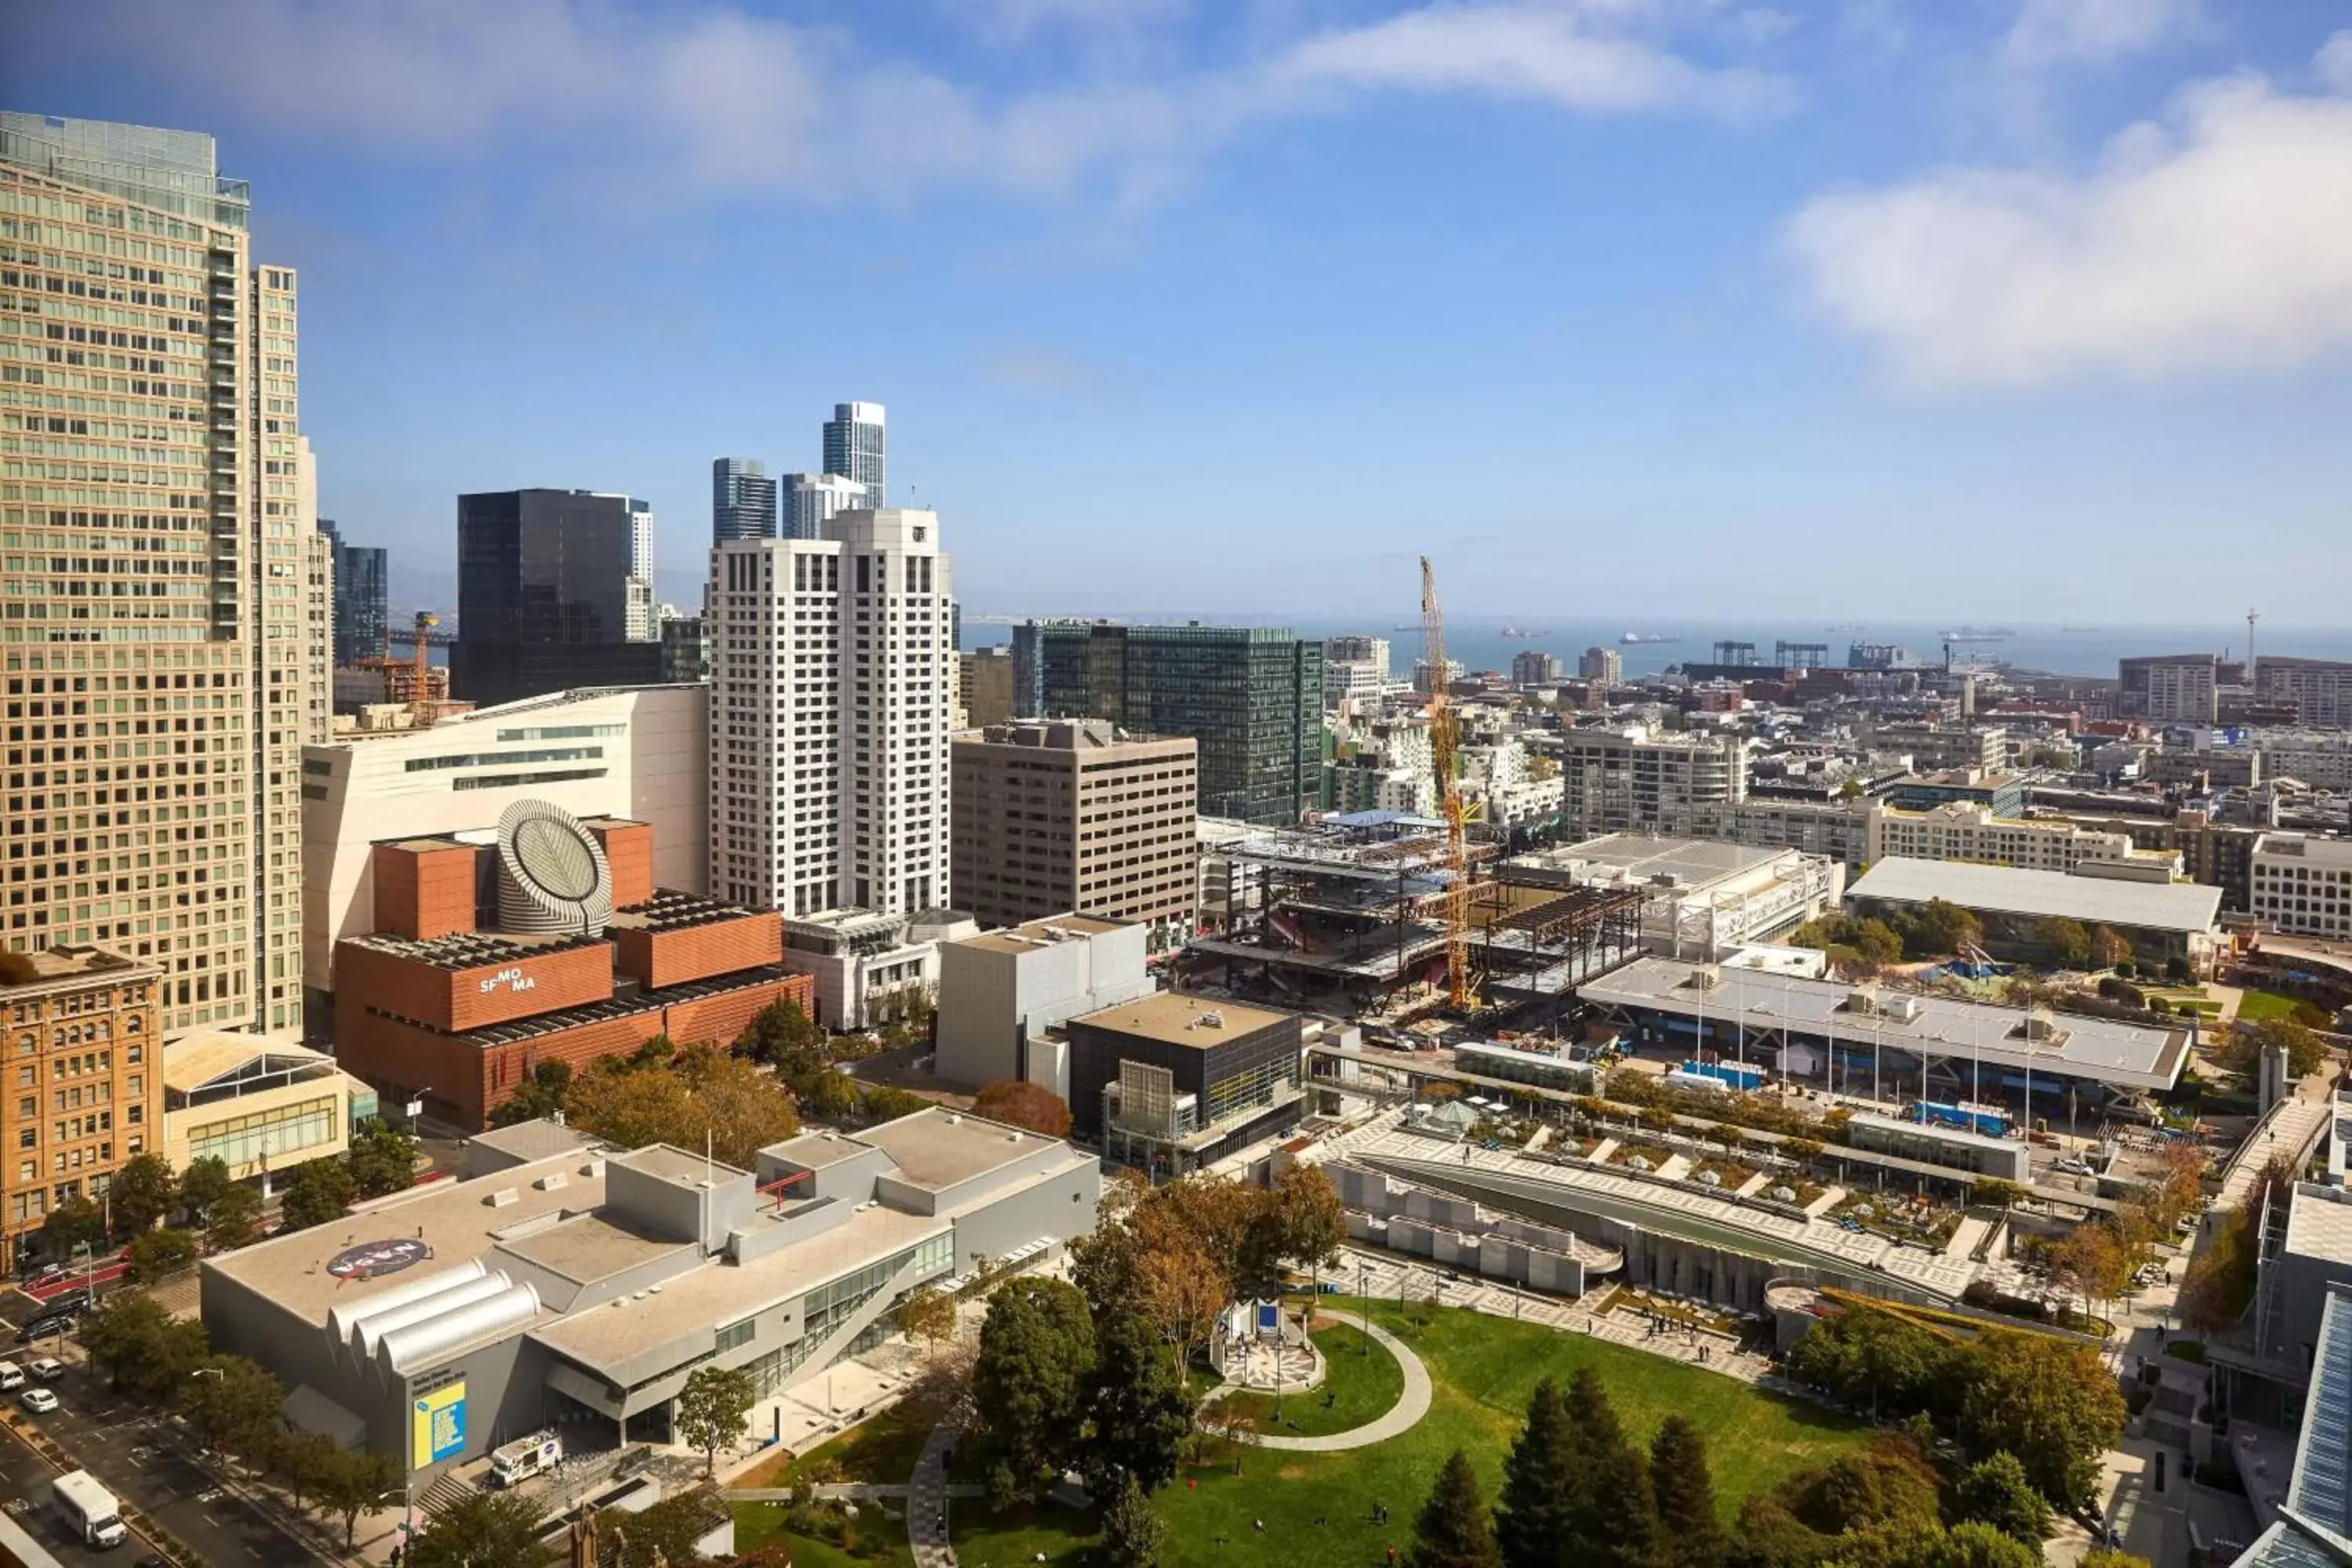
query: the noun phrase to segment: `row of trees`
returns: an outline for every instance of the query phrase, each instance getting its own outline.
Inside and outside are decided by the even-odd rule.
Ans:
[[[1943,1434],[1979,1460],[2005,1452],[2014,1457],[2032,1486],[2055,1507],[2074,1508],[2089,1502],[2099,1475],[2099,1456],[2119,1436],[2126,1412],[2114,1380],[2093,1350],[2042,1335],[1990,1330],[1971,1342],[1949,1339],[1882,1310],[1856,1307],[1815,1324],[1789,1356],[1790,1374],[1881,1419],[1922,1417],[1924,1433]]]
[[[174,1173],[160,1154],[148,1153],[131,1157],[114,1173],[103,1205],[80,1196],[57,1205],[44,1222],[44,1243],[54,1257],[68,1258],[79,1247],[128,1238],[132,1274],[140,1279],[157,1279],[189,1263],[203,1251],[220,1252],[247,1244],[258,1236],[264,1205],[257,1190],[232,1178],[227,1163],[215,1155],[194,1159],[184,1173]],[[404,1131],[376,1121],[354,1131],[346,1154],[309,1161],[282,1173],[281,1225],[297,1230],[340,1218],[352,1202],[405,1190],[415,1179],[415,1143]]]
[[[2256,1285],[2263,1215],[2289,1192],[2301,1175],[2301,1162],[2290,1153],[2273,1154],[2245,1200],[2220,1219],[2206,1246],[2190,1260],[2176,1305],[2185,1324],[2206,1333],[2222,1332],[2237,1323],[2252,1300]]]
[[[2000,1450],[1948,1479],[1940,1475],[1919,1435],[1881,1432],[1861,1451],[1790,1478],[1773,1492],[1745,1499],[1733,1531],[1721,1528],[1705,1437],[1686,1417],[1670,1414],[1644,1448],[1626,1435],[1595,1372],[1580,1368],[1564,1393],[1549,1378],[1538,1385],[1504,1466],[1502,1487],[1490,1515],[1467,1456],[1458,1449],[1445,1462],[1416,1522],[1410,1568],[1553,1568],[1563,1563],[1620,1568],[2035,1568],[2051,1528],[2051,1509],[2015,1455]]]
[[[1917,907],[1895,911],[1884,918],[1862,918],[1838,913],[1825,914],[1800,927],[1789,939],[1796,945],[1814,947],[1845,962],[1881,966],[1913,959],[1948,957],[1982,943],[1982,923],[1973,912],[1938,898]]]

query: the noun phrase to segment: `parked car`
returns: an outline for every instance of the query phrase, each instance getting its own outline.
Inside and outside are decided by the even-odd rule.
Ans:
[[[40,1339],[63,1334],[72,1327],[72,1320],[68,1317],[57,1317],[45,1315],[30,1321],[17,1331],[15,1342],[20,1345],[31,1343]]]
[[[34,1387],[25,1390],[19,1396],[19,1404],[27,1412],[37,1415],[53,1413],[60,1407],[58,1396],[47,1387]]]
[[[24,1387],[26,1381],[24,1370],[12,1362],[0,1361],[0,1392],[9,1392]]]
[[[90,1293],[83,1288],[74,1288],[45,1300],[41,1304],[41,1312],[44,1317],[60,1317],[79,1315],[88,1311],[91,1304]]]
[[[26,1369],[34,1378],[45,1383],[53,1382],[63,1375],[66,1369],[62,1362],[51,1357],[42,1357],[30,1361]]]

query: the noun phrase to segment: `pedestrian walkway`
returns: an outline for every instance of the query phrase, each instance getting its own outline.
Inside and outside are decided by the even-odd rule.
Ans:
[[[1811,1201],[1803,1206],[1803,1212],[1810,1217],[1817,1218],[1824,1215],[1847,1196],[1846,1191],[1841,1186],[1832,1185]]]
[[[961,1489],[950,1489],[946,1479],[947,1455],[961,1428],[961,1416],[953,1415],[935,1426],[927,1439],[908,1484],[907,1518],[910,1545],[917,1568],[953,1568],[957,1559],[950,1542],[946,1502]]]
[[[1341,1433],[1313,1436],[1260,1436],[1254,1439],[1258,1447],[1283,1451],[1331,1452],[1372,1446],[1409,1431],[1425,1415],[1433,1400],[1433,1387],[1426,1367],[1418,1356],[1403,1341],[1378,1324],[1368,1324],[1371,1338],[1388,1349],[1396,1358],[1403,1373],[1403,1391],[1397,1404],[1373,1421]]]
[[[1965,1259],[1972,1256],[1978,1247],[1992,1228],[1993,1221],[1986,1217],[1968,1215],[1962,1219],[1943,1248],[1943,1255],[1948,1258]]]

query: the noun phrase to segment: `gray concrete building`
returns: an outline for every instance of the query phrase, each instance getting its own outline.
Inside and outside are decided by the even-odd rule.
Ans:
[[[1058,1026],[1068,1019],[1151,994],[1156,985],[1146,971],[1146,927],[1079,914],[1066,914],[940,944],[935,1070],[945,1080],[975,1088],[1007,1079],[1040,1083],[1068,1099],[1067,1042]]]
[[[413,1476],[477,1458],[513,1437],[559,1428],[572,1452],[671,1437],[671,1405],[693,1368],[708,1364],[751,1371],[762,1395],[782,1389],[893,1332],[896,1306],[919,1285],[950,1283],[986,1260],[1045,1257],[1093,1226],[1101,1182],[1097,1163],[1061,1141],[935,1108],[855,1135],[810,1131],[759,1152],[754,1171],[742,1171],[665,1144],[620,1153],[542,1121],[485,1134],[473,1144],[475,1175],[368,1204],[341,1222],[286,1235],[203,1263],[200,1310],[215,1348],[266,1365],[292,1390],[285,1413],[299,1426],[399,1458]]]

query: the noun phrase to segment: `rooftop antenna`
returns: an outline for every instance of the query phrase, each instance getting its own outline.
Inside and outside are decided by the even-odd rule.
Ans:
[[[2257,610],[2250,608],[2245,617],[2248,627],[2247,656],[2246,660],[2248,681],[2252,683],[2255,655],[2255,627],[2259,617]]]

